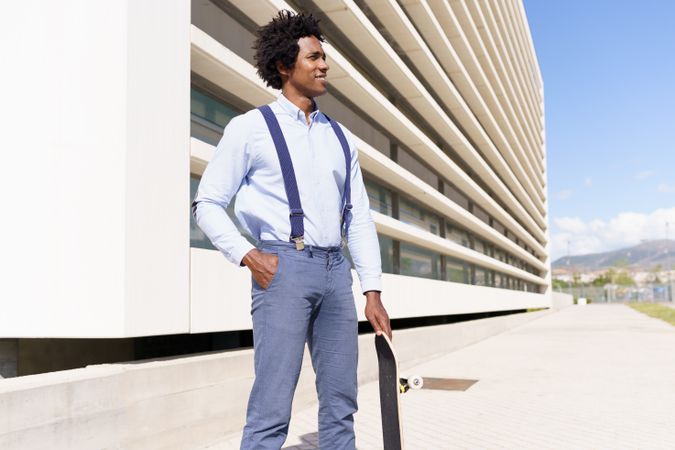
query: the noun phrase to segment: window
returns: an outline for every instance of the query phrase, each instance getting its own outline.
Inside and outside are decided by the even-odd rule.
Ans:
[[[480,253],[484,253],[485,251],[485,247],[483,241],[479,239],[474,239],[474,245],[473,249],[478,252]]]
[[[486,211],[484,210],[480,207],[474,204],[473,210],[473,214],[479,219],[485,223],[489,225],[490,225],[490,218]]]
[[[491,272],[487,269],[477,266],[476,265],[475,272],[475,284],[481,286],[492,286],[492,279]]]
[[[410,172],[431,186],[436,189],[438,185],[438,178],[436,174],[419,161],[406,150],[399,146],[397,150],[397,163],[402,167]]]
[[[433,252],[405,242],[401,242],[400,247],[400,273],[403,275],[414,276],[423,278],[440,279],[440,255]]]
[[[393,212],[392,201],[392,195],[390,190],[385,188],[371,179],[364,179],[364,182],[367,192],[371,209],[380,213],[387,215],[391,217]]]
[[[503,277],[501,273],[499,272],[494,272],[494,286],[496,287],[503,288]]]
[[[506,255],[504,251],[498,248],[495,251],[495,258],[499,260],[499,261],[506,262]]]
[[[224,129],[231,119],[241,112],[208,95],[194,88],[191,88],[191,136],[213,145],[217,145],[222,135]]]
[[[470,242],[468,234],[465,230],[462,229],[448,221],[446,223],[446,239],[450,240],[458,244],[466,247],[470,247]]]
[[[469,284],[469,276],[468,267],[467,263],[457,259],[447,256],[446,257],[446,280],[448,281],[460,283]]]
[[[378,234],[378,238],[380,250],[382,267],[382,271],[385,273],[394,273],[394,265],[393,240],[385,235]]]
[[[399,220],[405,223],[416,226],[437,235],[440,235],[440,217],[437,215],[427,210],[417,206],[411,201],[403,197],[400,197],[399,216]]]
[[[513,289],[513,278],[510,276],[504,275],[503,278],[505,281],[505,288],[509,289]]]
[[[197,225],[190,210],[190,246],[192,247],[208,249],[215,249],[209,239]],[[194,175],[191,175],[190,180],[190,200],[194,199],[199,184],[200,178]]]
[[[463,208],[467,210],[469,209],[469,202],[468,198],[452,185],[444,180],[443,182],[443,192],[445,196]]]
[[[215,249],[208,237],[207,237],[197,225],[190,209],[190,246],[192,247],[208,249]],[[232,220],[241,234],[250,242],[254,244],[254,241],[243,228],[240,224],[234,213],[235,198],[230,203],[226,211],[231,220]],[[200,180],[198,176],[191,174],[190,177],[190,201],[192,202],[196,194]]]

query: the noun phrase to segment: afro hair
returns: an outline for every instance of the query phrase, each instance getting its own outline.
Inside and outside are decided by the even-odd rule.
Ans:
[[[257,38],[253,47],[255,51],[255,65],[257,69],[257,73],[267,85],[275,89],[282,89],[282,78],[277,69],[277,61],[281,62],[283,66],[289,69],[293,68],[299,52],[298,39],[312,35],[323,42],[324,40],[319,27],[319,20],[310,14],[306,15],[302,13],[295,14],[287,10],[283,10],[267,24],[257,29]]]

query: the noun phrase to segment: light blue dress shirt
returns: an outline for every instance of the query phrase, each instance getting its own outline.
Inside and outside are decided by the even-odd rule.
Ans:
[[[229,261],[239,265],[246,254],[254,247],[243,237],[225,210],[236,194],[235,214],[243,228],[256,240],[279,240],[288,242],[290,234],[289,208],[278,158],[271,135],[260,111],[255,109],[232,119],[226,127],[213,157],[202,176],[193,205],[193,213],[197,224]],[[304,215],[305,244],[325,247],[341,245],[340,223],[346,170],[343,150],[332,127],[324,115],[317,109],[310,114],[310,125],[306,121],[304,112],[282,95],[270,105],[277,118],[288,146],[294,169]],[[381,289],[381,264],[378,239],[370,212],[368,198],[358,160],[358,155],[350,133],[342,127],[348,140],[352,157],[351,173],[352,221],[349,228],[348,245],[363,292]]]

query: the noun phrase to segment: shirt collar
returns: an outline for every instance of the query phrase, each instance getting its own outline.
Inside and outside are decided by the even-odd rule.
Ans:
[[[277,99],[277,102],[282,109],[284,111],[290,114],[296,119],[306,123],[305,115],[304,112],[289,100],[282,94],[280,94]],[[314,106],[314,110],[310,114],[310,120],[314,120],[316,116],[320,113],[318,106],[315,100],[313,100]]]

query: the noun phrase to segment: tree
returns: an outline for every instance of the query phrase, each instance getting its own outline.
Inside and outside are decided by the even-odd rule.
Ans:
[[[601,287],[612,283],[612,280],[615,275],[616,271],[613,269],[609,269],[608,271],[602,274],[597,277],[592,281],[592,285],[595,286]]]
[[[560,279],[555,278],[553,279],[552,280],[552,285],[554,289],[562,290],[567,287],[568,283]]]
[[[650,271],[652,273],[651,282],[656,284],[660,284],[662,282],[659,277],[659,275],[662,271],[662,267],[661,264],[657,264],[657,265],[653,267]]]
[[[578,272],[574,272],[572,276],[573,284],[576,288],[578,286],[580,282],[581,276]]]
[[[635,285],[635,282],[633,278],[625,271],[619,271],[616,275],[614,281],[615,284],[622,286],[631,286]]]
[[[592,281],[593,286],[604,286],[608,284],[616,284],[622,286],[632,286],[636,284],[634,280],[627,271],[623,270],[617,270],[613,268],[609,268],[604,274],[602,274]]]

